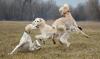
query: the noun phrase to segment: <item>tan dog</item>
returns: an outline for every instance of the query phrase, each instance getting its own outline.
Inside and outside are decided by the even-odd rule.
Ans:
[[[62,17],[56,20],[52,25],[52,26],[55,30],[56,28],[58,35],[59,33],[60,39],[59,41],[63,44],[67,44],[67,48],[68,46],[69,48],[70,42],[68,42],[68,39],[70,32],[74,32],[72,31],[78,32],[82,34],[86,37],[90,37],[88,35],[83,32],[82,31],[81,27],[80,27],[77,25],[75,20],[72,16],[70,12],[69,6],[66,4],[64,4],[59,10],[59,11],[62,16]]]
[[[50,25],[46,24],[46,21],[42,18],[37,18],[32,22],[33,26],[35,26],[40,30],[40,34],[35,36],[36,39],[41,39],[39,40],[43,41],[44,44],[46,40],[53,37],[53,33],[54,34],[56,30],[53,29]],[[54,42],[54,41],[53,40],[53,42]]]

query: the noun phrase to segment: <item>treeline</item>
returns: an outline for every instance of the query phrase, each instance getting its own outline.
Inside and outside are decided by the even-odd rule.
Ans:
[[[51,0],[46,1],[40,0],[0,0],[0,20],[31,20],[37,17],[41,17],[47,19],[55,19],[60,16],[58,10],[59,7],[56,5],[55,1]]]
[[[55,1],[53,0],[46,0],[48,1],[41,0],[0,0],[0,20],[31,20],[37,17],[41,17],[47,19],[56,19],[60,17],[59,10],[58,12],[59,6],[57,6]],[[71,8],[72,14],[76,20],[93,20],[100,21],[100,16],[99,18],[100,12],[100,7],[99,0],[89,0],[84,4],[80,4],[75,8],[71,7],[73,8]]]
[[[98,0],[87,0],[87,2],[83,4],[81,2],[76,8],[72,8],[72,13],[75,19],[78,20],[86,20],[87,22],[87,20],[91,21],[89,20],[96,21],[100,21],[100,1]]]

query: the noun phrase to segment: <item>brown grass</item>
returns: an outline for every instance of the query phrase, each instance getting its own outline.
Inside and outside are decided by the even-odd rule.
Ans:
[[[84,32],[86,32],[89,36],[90,34],[91,38],[85,38],[84,36],[77,34],[73,34],[69,40],[71,42],[71,46],[70,47],[66,49],[58,44],[54,45],[53,44],[51,40],[50,40],[45,43],[47,44],[43,46],[42,49],[34,52],[15,52],[15,54],[13,55],[8,55],[9,51],[10,53],[18,43],[22,34],[24,30],[24,26],[29,23],[32,23],[30,22],[19,22],[15,21],[17,22],[9,21],[10,22],[6,21],[1,21],[0,24],[0,59],[100,59],[100,23],[98,22],[78,22],[79,25],[82,26]],[[34,35],[38,34],[37,33],[37,31],[33,31],[31,36],[32,36],[34,42],[35,38],[34,40]]]

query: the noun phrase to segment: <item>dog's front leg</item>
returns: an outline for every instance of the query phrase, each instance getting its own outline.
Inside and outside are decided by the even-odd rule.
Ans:
[[[59,40],[59,41],[61,44],[66,46],[66,44],[68,48],[70,46],[70,42],[68,41],[69,37],[69,33],[65,32],[66,33],[63,33]]]
[[[56,34],[53,34],[52,38],[53,44],[56,44],[55,38],[56,36]]]

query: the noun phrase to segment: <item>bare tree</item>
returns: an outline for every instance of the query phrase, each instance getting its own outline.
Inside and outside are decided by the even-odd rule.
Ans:
[[[86,9],[86,11],[88,18],[87,19],[97,20],[100,19],[99,15],[100,16],[99,4],[99,0],[88,0],[87,5],[85,9]]]
[[[100,20],[100,16],[99,18],[100,14],[100,9],[99,4],[99,0],[89,0],[84,4],[80,4],[75,8],[74,8],[72,13],[76,20],[95,20],[93,21],[97,20],[96,21]]]
[[[41,17],[47,19],[54,19],[58,17],[59,17],[58,7],[54,1],[55,0],[49,0],[46,2],[45,2],[42,0],[0,0],[0,19],[13,20],[32,20],[34,15],[34,18],[39,17]]]

